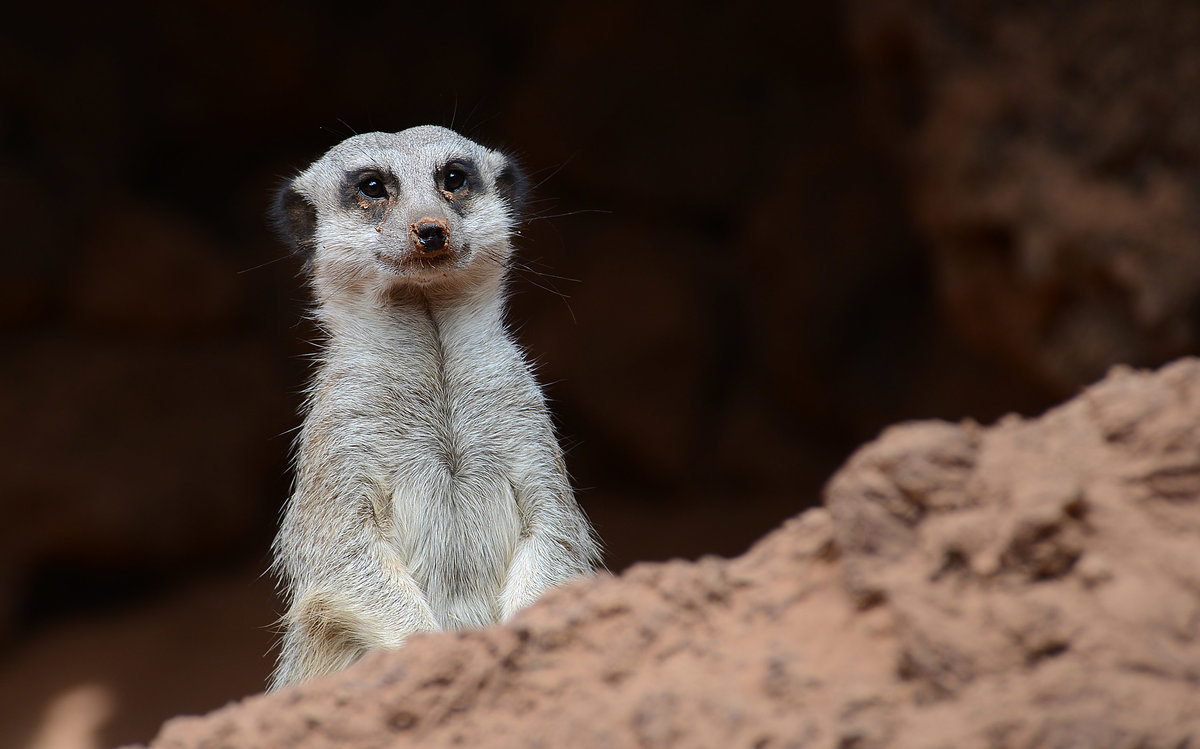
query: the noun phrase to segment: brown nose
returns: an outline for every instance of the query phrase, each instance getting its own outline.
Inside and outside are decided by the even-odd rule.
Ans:
[[[430,254],[437,253],[445,249],[449,233],[448,225],[444,220],[426,217],[410,225],[410,232],[414,246],[419,253]]]

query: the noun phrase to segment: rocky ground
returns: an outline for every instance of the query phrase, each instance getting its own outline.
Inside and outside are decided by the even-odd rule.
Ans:
[[[799,514],[737,558],[636,565],[619,577],[601,576],[554,593],[508,625],[475,632],[421,636],[399,651],[374,655],[339,675],[266,696],[251,697],[205,716],[176,718],[165,725],[151,747],[325,747],[476,746],[509,747],[1184,747],[1200,740],[1200,389],[1200,360],[1187,358],[1153,373],[1120,368],[1077,398],[1037,419],[1007,418],[994,426],[928,421],[897,425],[857,452],[826,486],[824,507]]]

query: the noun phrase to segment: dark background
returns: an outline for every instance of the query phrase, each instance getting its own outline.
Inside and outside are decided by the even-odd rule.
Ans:
[[[214,3],[185,12],[177,3],[112,11],[45,4],[13,10],[0,33],[0,320],[6,344],[0,369],[0,745],[82,746],[148,739],[166,716],[210,709],[262,687],[278,604],[264,571],[277,515],[288,490],[287,456],[313,343],[299,263],[270,235],[263,215],[274,187],[352,133],[438,123],[516,154],[539,185],[513,286],[511,319],[547,387],[582,503],[603,537],[612,571],[641,560],[737,554],[784,518],[820,501],[820,486],[854,448],[894,421],[917,418],[994,420],[1006,412],[1039,413],[1121,362],[1147,367],[1196,350],[1200,317],[1200,7],[1193,2],[990,3],[860,0],[845,4],[610,4],[588,8],[559,3],[343,6]]]

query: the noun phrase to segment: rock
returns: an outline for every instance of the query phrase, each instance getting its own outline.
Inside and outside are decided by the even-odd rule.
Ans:
[[[1200,204],[1200,100],[1181,94],[1200,87],[1200,5],[1156,0],[1133,7],[1119,1],[1048,4],[859,0],[851,13],[852,42],[865,71],[871,120],[905,165],[915,223],[929,244],[943,310],[966,339],[1059,392],[1068,393],[1098,377],[1112,362],[1153,365],[1195,350],[1200,342],[1200,257],[1196,206]]]
[[[1006,418],[994,426],[924,422],[898,425],[858,451],[826,486],[825,506],[795,516],[737,559],[636,565],[619,577],[597,576],[554,592],[505,627],[417,636],[401,651],[377,653],[334,677],[230,705],[206,716],[168,721],[151,746],[166,749],[217,746],[478,746],[949,747],[1184,746],[1200,738],[1200,475],[1200,360],[1186,358],[1151,374],[1121,367],[1077,398],[1037,419]]]

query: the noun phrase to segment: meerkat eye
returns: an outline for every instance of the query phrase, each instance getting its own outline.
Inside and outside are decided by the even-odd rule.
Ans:
[[[445,171],[443,175],[443,190],[453,193],[458,192],[466,186],[468,179],[468,172],[463,168],[456,165],[451,165]]]
[[[375,175],[366,175],[358,183],[357,188],[360,194],[369,199],[379,199],[386,198],[388,194],[387,188],[381,179]]]

